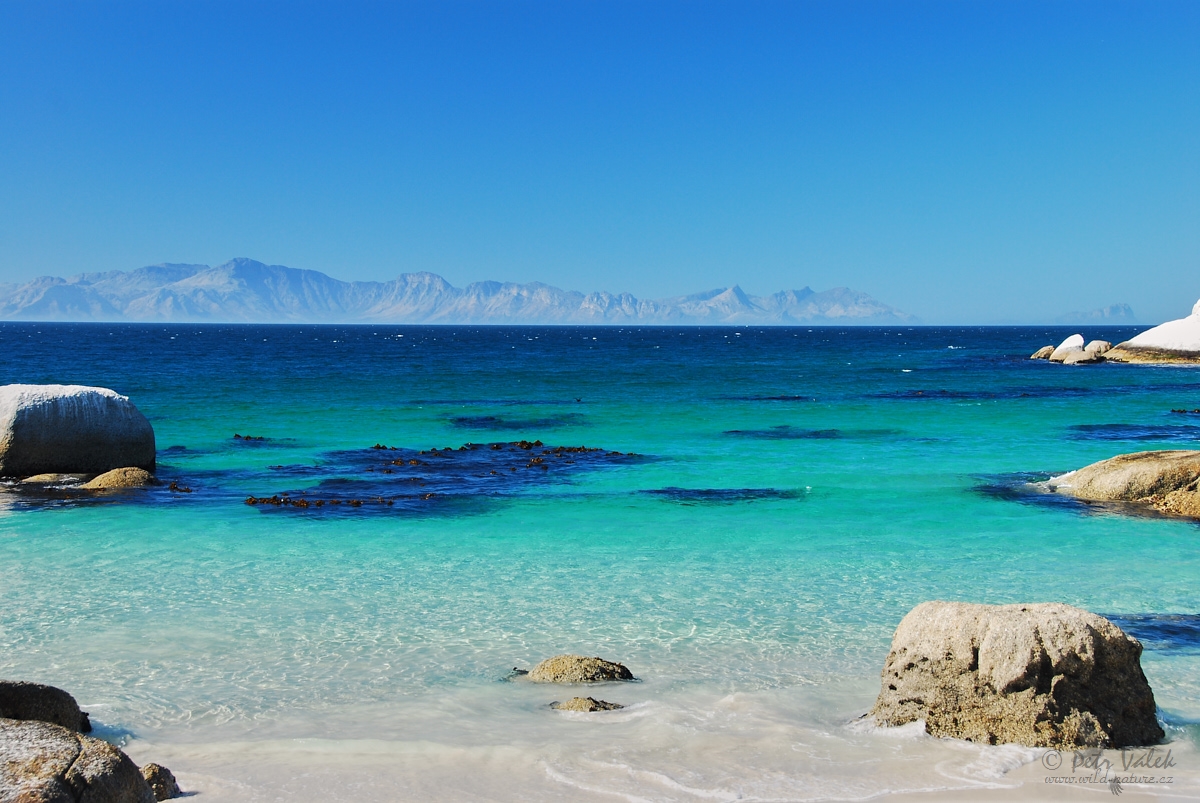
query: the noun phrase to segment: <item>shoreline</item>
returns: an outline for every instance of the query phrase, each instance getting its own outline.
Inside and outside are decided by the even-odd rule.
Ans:
[[[790,778],[724,778],[711,784],[694,770],[641,768],[618,764],[572,763],[551,747],[543,751],[500,744],[469,748],[426,741],[298,739],[186,744],[131,742],[124,749],[138,763],[154,759],[171,767],[185,792],[214,803],[286,799],[298,803],[337,800],[499,800],[673,800],[754,799],[793,800],[954,800],[1045,801],[1081,800],[1097,793],[1111,794],[1105,782],[1074,782],[1092,775],[1091,769],[1070,770],[1070,757],[1054,772],[1042,764],[1045,752],[1012,746],[984,747],[950,739],[942,744],[913,741],[912,756],[892,747],[888,760],[870,767],[855,759],[835,765],[803,767]],[[1182,800],[1200,797],[1200,756],[1190,742],[1178,740],[1159,749],[1160,754],[1171,749],[1170,784],[1125,783],[1122,800]],[[1123,777],[1143,770],[1121,771],[1121,751],[1106,751],[1102,755]],[[834,768],[857,778],[831,777]]]

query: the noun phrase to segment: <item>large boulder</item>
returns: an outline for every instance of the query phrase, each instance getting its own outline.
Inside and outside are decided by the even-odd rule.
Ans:
[[[575,655],[560,655],[542,661],[528,673],[528,679],[535,682],[558,683],[591,683],[634,679],[630,670],[622,664],[612,662],[596,657],[587,657]]]
[[[155,442],[153,429],[147,419],[126,397],[106,388],[56,385],[7,385],[0,387],[0,476],[19,477],[51,473],[100,474],[120,467],[137,467],[153,473],[155,467]]]
[[[1056,347],[1048,358],[1051,362],[1063,362],[1067,355],[1078,352],[1082,352],[1084,347],[1084,340],[1081,334],[1075,334],[1065,339],[1060,345]]]
[[[1200,363],[1200,301],[1196,302],[1189,316],[1162,324],[1119,344],[1105,354],[1107,359],[1119,362],[1138,363]]]
[[[122,751],[110,744],[49,723],[0,719],[0,801],[7,803],[155,803],[155,795],[137,767]]]
[[[22,681],[0,680],[0,718],[19,720],[33,720],[51,723],[79,732],[86,733],[92,731],[87,712],[81,711],[74,697],[64,690],[46,685]]]
[[[1112,349],[1112,342],[1095,339],[1086,344],[1083,351],[1102,356]]]
[[[1200,450],[1162,450],[1122,454],[1048,480],[1047,487],[1052,491],[1087,501],[1106,502],[1128,502],[1146,505],[1166,514],[1200,518]]]
[[[883,672],[881,691],[872,712],[879,724],[894,726],[924,720],[927,733],[990,744],[1011,743],[1060,749],[1145,745],[1159,742],[1165,734],[1157,722],[1154,697],[1140,666],[1141,644],[1101,616],[1060,603],[993,606],[939,601],[922,603],[905,616],[897,628]]]

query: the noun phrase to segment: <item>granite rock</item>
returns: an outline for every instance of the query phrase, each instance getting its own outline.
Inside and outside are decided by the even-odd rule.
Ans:
[[[554,683],[591,683],[635,679],[629,669],[622,664],[612,662],[596,657],[587,657],[575,655],[560,655],[542,661],[528,673],[528,679],[535,682]]]
[[[924,602],[907,614],[896,630],[882,676],[882,690],[871,713],[881,725],[896,726],[923,720],[928,734],[990,744],[1011,743],[1059,749],[1124,747],[1157,743],[1165,736],[1157,721],[1153,694],[1140,667],[1141,644],[1103,617],[1060,603],[991,606],[951,602]]]
[[[1115,501],[1136,502],[1155,496],[1182,490],[1195,490],[1200,477],[1200,450],[1159,450],[1123,454],[1091,464],[1075,471],[1051,479],[1046,483],[1051,490],[1088,501]]]
[[[563,702],[552,703],[551,707],[557,710],[580,712],[593,712],[623,709],[623,705],[600,700],[590,697],[575,697]]]
[[[150,787],[157,800],[161,801],[181,796],[182,792],[173,774],[170,770],[156,763],[148,763],[141,768],[141,773]]]
[[[23,477],[51,473],[99,474],[119,467],[132,466],[153,472],[155,466],[155,445],[153,429],[148,421],[129,399],[105,388],[79,386],[15,384],[0,386],[0,476]]]
[[[92,731],[87,713],[81,711],[74,697],[64,690],[51,686],[24,681],[0,680],[0,718],[19,720],[32,720],[55,724],[73,731],[85,733]]]
[[[128,467],[114,469],[101,474],[80,486],[84,490],[109,490],[131,488],[139,488],[158,484],[153,474],[140,468]]]
[[[0,799],[6,803],[155,803],[154,793],[134,763],[115,746],[56,725],[43,722],[0,719]]]
[[[1062,362],[1069,353],[1076,352],[1082,352],[1084,345],[1083,337],[1078,333],[1067,338],[1054,349],[1048,359],[1053,362]]]

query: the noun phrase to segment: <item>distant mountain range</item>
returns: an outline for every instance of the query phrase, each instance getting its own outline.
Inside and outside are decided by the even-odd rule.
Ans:
[[[133,270],[83,274],[69,278],[43,277],[21,285],[0,285],[0,319],[55,321],[97,321],[323,323],[664,324],[889,324],[917,322],[913,317],[846,287],[817,293],[806,287],[761,297],[747,295],[737,286],[663,300],[641,300],[628,293],[568,291],[540,283],[521,284],[484,281],[458,289],[436,274],[426,272],[403,274],[389,282],[343,282],[316,271],[269,265],[241,257],[219,266],[163,264]]]
[[[1123,302],[1087,312],[1072,312],[1056,318],[1056,323],[1067,325],[1083,324],[1102,325],[1125,325],[1139,323],[1131,307]]]

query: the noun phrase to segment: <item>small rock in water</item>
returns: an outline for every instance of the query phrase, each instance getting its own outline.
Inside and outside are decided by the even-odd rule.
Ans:
[[[1055,351],[1055,347],[1052,345],[1047,345],[1038,350],[1031,355],[1029,359],[1034,360],[1044,359],[1048,360]]]
[[[551,708],[558,710],[581,712],[591,712],[623,709],[623,705],[595,699],[591,697],[575,697],[563,702],[556,702],[551,704]]]
[[[179,797],[182,792],[170,770],[156,763],[150,763],[141,767],[141,772],[158,801]]]
[[[50,485],[73,484],[83,482],[91,478],[91,475],[83,474],[44,473],[28,477],[21,480],[21,484],[40,485]]]
[[[139,488],[157,484],[154,475],[144,469],[132,467],[125,467],[112,470],[99,475],[80,487],[87,490],[105,490],[131,488]]]
[[[542,661],[529,672],[528,677],[531,681],[549,683],[591,683],[611,681],[626,681],[635,679],[628,668],[621,664],[607,661],[598,657],[588,657],[564,654]]]

